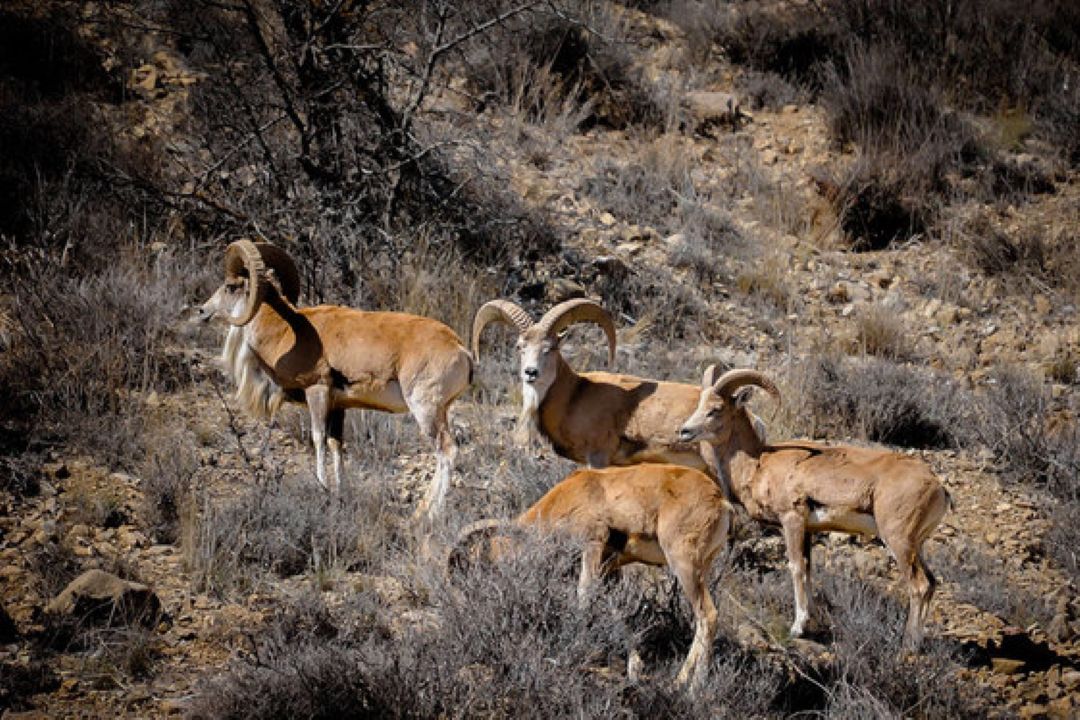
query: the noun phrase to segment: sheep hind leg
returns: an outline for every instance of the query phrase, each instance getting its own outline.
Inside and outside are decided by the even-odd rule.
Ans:
[[[921,643],[929,607],[937,585],[936,579],[927,567],[919,552],[914,552],[912,556],[910,566],[905,574],[909,597],[909,605],[904,634],[904,648],[911,651],[917,651]]]
[[[335,488],[340,491],[343,481],[343,442],[345,410],[341,408],[337,408],[330,411],[328,417],[328,437],[327,444],[329,448],[333,470]]]
[[[447,407],[443,407],[433,410],[421,405],[410,406],[423,434],[433,443],[436,457],[436,470],[427,494],[417,507],[416,514],[426,516],[428,520],[432,520],[442,512],[457,454],[457,445],[449,423]]]
[[[586,606],[597,580],[603,575],[606,543],[602,538],[588,541],[582,553],[580,571],[577,592],[579,607]]]
[[[796,511],[789,513],[781,518],[781,522],[793,585],[795,605],[795,617],[789,634],[793,637],[803,637],[810,614],[810,597],[808,584],[809,578],[808,550],[806,518]]]
[[[689,686],[691,690],[699,686],[704,677],[711,659],[713,645],[718,625],[718,613],[709,592],[705,576],[709,568],[709,564],[695,565],[691,553],[693,548],[687,548],[689,552],[669,555],[670,565],[691,604],[695,618],[695,631],[690,650],[676,678],[676,686],[681,688]]]

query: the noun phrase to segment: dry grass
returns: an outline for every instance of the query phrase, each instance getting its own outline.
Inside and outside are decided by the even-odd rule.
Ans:
[[[788,274],[788,258],[778,253],[761,258],[753,265],[744,269],[736,278],[736,285],[741,292],[753,299],[760,301],[767,308],[771,308],[774,312],[786,314],[793,311],[797,305],[797,299]]]
[[[855,317],[855,341],[858,348],[862,353],[888,359],[900,361],[910,359],[913,350],[909,332],[903,320],[895,310],[881,304],[865,305]]]

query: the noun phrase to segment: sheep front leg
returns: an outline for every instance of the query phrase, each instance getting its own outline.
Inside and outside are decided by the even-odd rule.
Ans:
[[[317,385],[305,389],[305,399],[309,409],[311,420],[311,433],[316,455],[316,476],[319,483],[324,489],[335,492],[337,488],[328,486],[325,471],[325,447],[326,433],[330,409],[330,391],[328,387]]]

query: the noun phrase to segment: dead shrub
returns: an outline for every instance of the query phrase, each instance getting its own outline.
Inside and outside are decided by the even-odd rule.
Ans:
[[[8,455],[0,455],[0,491],[9,493],[16,498],[34,497],[41,491],[40,470],[41,458],[33,454],[25,454],[20,456]]]
[[[1053,615],[1053,608],[1044,596],[1037,596],[1010,580],[1006,568],[1005,559],[993,553],[990,549],[962,539],[953,539],[948,548],[941,547],[931,550],[929,564],[940,577],[951,584],[954,595],[959,601],[969,603],[986,612],[995,614],[1008,624],[1023,627],[1038,623],[1045,629]]]
[[[33,432],[33,436],[59,438],[79,448],[98,452],[104,462],[128,468],[135,464],[142,407],[134,392],[173,389],[187,382],[188,373],[179,357],[167,351],[172,325],[185,299],[177,292],[182,276],[177,266],[150,264],[145,255],[132,249],[99,274],[72,276],[55,260],[30,254],[6,256],[18,302],[14,343],[0,368],[0,403],[5,421]]]
[[[211,502],[209,497],[198,498],[184,532],[184,554],[194,584],[199,590],[224,595],[247,590],[256,585],[268,574],[287,577],[306,572],[326,573],[341,569],[371,571],[380,567],[388,547],[397,541],[399,526],[387,512],[386,487],[380,483],[347,484],[339,496],[325,494],[310,477],[290,477],[273,470],[233,501]]]
[[[680,218],[676,210],[691,214],[697,206],[698,199],[690,174],[692,159],[678,138],[665,136],[650,144],[638,159],[625,162],[604,158],[598,161],[593,175],[584,180],[583,192],[595,200],[600,208],[619,218],[638,223],[644,223],[668,233],[677,231]]]
[[[906,447],[931,449],[963,446],[972,439],[975,431],[974,402],[956,383],[928,369],[905,366],[881,359],[844,360],[826,356],[820,356],[807,362],[793,382],[800,399],[795,405],[804,409],[803,432],[812,437],[824,435],[839,439],[848,437]]]
[[[1047,253],[1043,236],[1037,233],[1011,236],[994,225],[986,215],[980,214],[968,222],[956,238],[960,244],[959,251],[975,267],[987,275],[1014,278],[1021,283],[1029,277],[1040,277],[1044,271]]]
[[[883,156],[870,160],[865,158],[854,167],[832,200],[842,230],[851,249],[855,251],[873,251],[886,249],[895,243],[903,242],[924,233],[938,212],[938,206],[932,195],[916,195],[914,188],[905,187],[912,178],[895,177]]]
[[[695,201],[680,205],[678,212],[681,224],[678,240],[669,247],[669,262],[675,267],[689,269],[700,283],[711,283],[721,278],[726,259],[747,253],[746,240],[727,214],[711,206]]]
[[[194,439],[189,433],[176,429],[172,429],[148,434],[144,464],[140,469],[142,500],[142,518],[156,543],[175,543],[179,538],[181,512],[185,505],[191,501],[192,481],[200,466],[194,447]]]
[[[760,259],[754,265],[743,270],[736,278],[736,285],[741,292],[750,297],[761,301],[774,312],[785,314],[791,312],[797,302],[787,271],[787,258],[777,253]]]
[[[750,109],[765,109],[776,110],[788,105],[806,103],[810,94],[777,73],[748,70],[735,77],[735,88],[738,95]]]
[[[272,717],[286,709],[310,717],[375,714],[390,717],[610,717],[612,712],[634,716],[690,717],[761,713],[784,681],[779,671],[725,642],[698,700],[672,691],[670,679],[682,660],[690,637],[687,609],[670,579],[654,580],[648,571],[600,587],[584,607],[576,601],[577,543],[537,534],[521,552],[495,565],[481,565],[447,579],[437,567],[423,568],[418,580],[430,586],[425,595],[436,601],[413,611],[424,620],[401,624],[396,609],[383,607],[368,594],[354,594],[346,600],[347,613],[333,634],[272,630],[261,637],[254,654],[202,685],[193,705],[192,717]],[[622,678],[630,649],[639,647],[646,664],[646,676],[631,686]],[[296,628],[298,624],[287,618],[274,623]]]
[[[829,717],[848,718],[867,717],[867,713],[877,717],[906,717],[912,715],[912,708],[918,708],[917,716],[927,718],[983,718],[991,699],[968,683],[960,681],[959,672],[964,664],[958,648],[950,639],[930,636],[925,639],[917,657],[912,658],[896,651],[902,632],[904,612],[895,600],[866,584],[826,572],[819,572],[822,589],[827,596],[828,622],[833,638],[831,649],[835,656],[835,677],[829,685],[826,713]]]
[[[37,695],[56,691],[60,686],[61,678],[52,665],[41,659],[36,658],[23,662],[14,662],[4,661],[0,662],[0,711],[10,710],[14,713],[29,711],[34,709],[32,698]]]
[[[617,15],[604,5],[585,2],[569,2],[552,11],[542,6],[504,21],[469,46],[462,54],[466,75],[474,92],[486,100],[493,99],[504,105],[519,106],[522,97],[534,97],[545,102],[525,104],[528,114],[535,117],[546,112],[553,100],[562,105],[569,100],[589,111],[581,124],[601,124],[615,128],[634,126],[663,127],[668,118],[671,105],[663,95],[663,88],[653,85],[635,61],[625,26]],[[477,4],[460,19],[467,28],[508,9],[511,3],[492,0]],[[538,92],[534,84],[538,80],[548,85],[551,91]],[[549,74],[559,79],[556,84],[545,78]]]
[[[860,350],[866,354],[893,360],[908,360],[912,352],[908,331],[897,312],[881,304],[872,304],[863,307],[855,319],[855,340]]]
[[[1043,381],[1021,367],[999,367],[992,373],[989,384],[982,396],[977,428],[980,439],[992,452],[1000,472],[1006,480],[1042,487],[1060,500],[1077,501],[1076,477],[1080,476],[1080,424],[1068,418],[1052,429],[1050,425],[1052,398]]]

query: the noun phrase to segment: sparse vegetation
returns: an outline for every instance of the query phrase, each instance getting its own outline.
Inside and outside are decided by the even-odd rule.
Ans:
[[[801,409],[802,432],[811,437],[855,438],[905,447],[924,448],[949,448],[965,444],[974,433],[973,401],[961,388],[927,369],[910,367],[879,359],[845,360],[822,356],[811,361],[790,380],[799,400],[792,403]]]
[[[182,0],[112,3],[6,1],[0,19],[0,711],[99,716],[185,713],[190,717],[976,717],[1077,712],[1062,669],[1003,678],[963,654],[957,635],[991,642],[1001,623],[1045,629],[1060,657],[1076,656],[1080,578],[1080,355],[1074,330],[1080,289],[1076,172],[1080,161],[1080,6],[1064,0],[1035,0],[1020,11],[1007,0],[752,2],[712,0],[388,0],[372,3]],[[755,367],[782,381],[783,405],[760,404],[771,441],[802,436],[916,448],[937,470],[957,503],[927,547],[941,584],[925,645],[915,658],[895,655],[903,605],[882,548],[820,539],[814,551],[817,631],[807,643],[786,636],[793,609],[783,544],[774,530],[737,518],[730,556],[718,562],[712,587],[722,622],[707,683],[695,697],[674,693],[669,683],[689,646],[693,618],[669,571],[629,567],[582,605],[574,595],[579,549],[568,538],[542,537],[507,562],[444,575],[444,551],[467,521],[516,515],[572,469],[548,448],[510,445],[520,390],[510,336],[487,342],[472,385],[451,416],[460,451],[443,518],[422,524],[410,516],[429,479],[430,450],[409,416],[348,412],[345,491],[332,498],[311,477],[307,412],[287,405],[271,425],[240,414],[214,363],[223,328],[188,325],[186,313],[220,281],[221,249],[242,236],[283,245],[300,263],[303,305],[331,303],[432,315],[466,338],[475,308],[492,297],[512,297],[533,314],[562,293],[599,298],[616,319],[621,343],[615,371],[693,383],[707,363]],[[154,627],[106,626],[43,614],[45,604],[90,567],[154,584],[166,613]],[[685,90],[734,92],[744,115],[706,130],[689,122]],[[601,370],[605,358],[597,329],[572,331],[562,346],[575,369]],[[635,651],[643,674],[627,676]]]
[[[902,319],[895,310],[879,304],[864,307],[856,318],[855,338],[858,349],[865,354],[895,360],[907,360],[912,352],[908,331]]]

